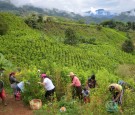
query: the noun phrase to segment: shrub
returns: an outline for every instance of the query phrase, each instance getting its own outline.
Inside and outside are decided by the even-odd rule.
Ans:
[[[7,33],[8,29],[8,25],[0,16],[0,35],[5,35]]]
[[[125,41],[122,45],[122,50],[128,53],[132,53],[134,50],[134,46],[132,41],[130,40],[125,40]]]
[[[64,41],[66,45],[67,44],[72,45],[76,45],[78,40],[77,41],[77,36],[74,30],[70,28],[68,28],[67,30],[66,28],[65,35],[66,40]]]

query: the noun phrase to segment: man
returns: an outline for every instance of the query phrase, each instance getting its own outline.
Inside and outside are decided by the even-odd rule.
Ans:
[[[109,85],[109,90],[113,95],[113,100],[114,102],[118,102],[119,105],[123,104],[122,103],[123,90],[122,86],[116,83],[112,83],[114,84]]]
[[[72,72],[69,72],[71,73],[67,76],[70,76],[72,82],[70,86],[73,86],[74,90],[73,88],[73,98],[76,96],[78,96],[79,99],[82,99],[82,92],[81,83],[78,77]]]

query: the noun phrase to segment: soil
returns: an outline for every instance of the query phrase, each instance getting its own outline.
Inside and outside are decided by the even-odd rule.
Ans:
[[[5,106],[3,105],[1,99],[0,102],[0,115],[33,115],[33,111],[31,110],[29,106],[25,106],[22,101],[16,101],[14,97],[12,96],[14,95],[8,95],[7,93],[6,98],[7,102],[7,106]]]

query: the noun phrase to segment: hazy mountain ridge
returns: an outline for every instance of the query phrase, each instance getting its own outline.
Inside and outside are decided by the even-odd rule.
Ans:
[[[135,9],[132,9],[132,10],[124,12],[121,13],[121,14],[129,16],[135,16]]]
[[[113,13],[109,11],[102,9],[98,9],[94,11],[89,10],[91,11],[88,11],[84,12],[84,16],[88,16],[97,17],[101,18],[99,17],[104,17],[111,18],[118,15],[117,13]]]
[[[75,14],[74,12],[68,12],[63,10],[59,10],[55,8],[54,9],[50,9],[44,8],[44,9],[36,7],[29,5],[25,5],[21,7],[17,7],[13,5],[10,1],[5,1],[1,0],[0,3],[0,11],[6,11],[16,13],[18,15],[22,15],[23,13],[23,15],[31,13],[31,12],[36,13],[43,14],[41,15],[57,16],[63,17],[76,20],[82,20],[82,19],[87,23],[93,23],[91,22],[99,23],[105,20],[113,19],[116,20],[125,22],[130,21],[132,21],[132,23],[135,19],[135,10],[127,11],[128,12],[123,12],[118,15],[117,13],[113,13],[105,10],[103,9],[98,9],[94,12],[90,11],[84,12],[84,14],[83,15],[79,14]]]

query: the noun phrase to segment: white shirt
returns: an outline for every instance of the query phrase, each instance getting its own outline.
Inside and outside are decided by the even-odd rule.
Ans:
[[[24,87],[24,82],[23,81],[17,84],[17,85],[21,90],[23,93]]]
[[[54,89],[55,87],[52,82],[49,78],[45,78],[43,82],[44,84],[45,82],[45,89],[48,91]]]

